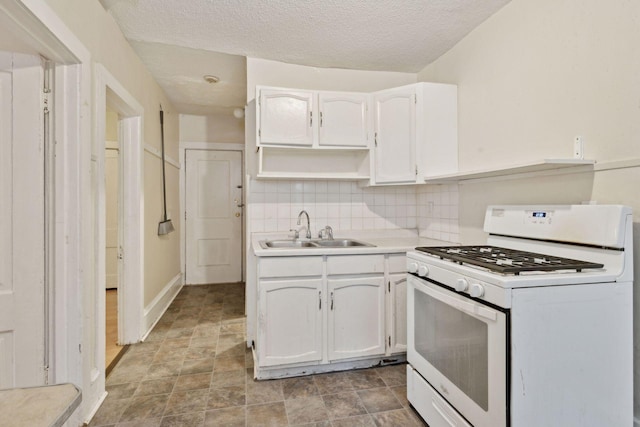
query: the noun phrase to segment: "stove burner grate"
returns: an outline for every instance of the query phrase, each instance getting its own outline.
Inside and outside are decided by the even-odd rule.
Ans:
[[[506,274],[513,274],[517,275],[522,272],[535,271],[545,271],[574,270],[579,273],[584,269],[593,269],[602,268],[603,264],[589,262],[535,253],[492,246],[445,246],[443,247],[417,247],[416,250],[436,256],[442,259],[449,260],[462,264],[472,265],[485,268],[491,271]]]

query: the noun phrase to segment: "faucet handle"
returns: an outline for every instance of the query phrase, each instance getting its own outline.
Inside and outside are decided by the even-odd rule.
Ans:
[[[295,240],[299,239],[299,230],[297,229],[290,229],[289,231],[293,232],[294,233],[293,238]]]
[[[325,234],[327,239],[332,240],[333,240],[333,231],[331,226],[327,225],[324,228],[319,231],[318,236],[319,238],[324,239],[323,234]]]

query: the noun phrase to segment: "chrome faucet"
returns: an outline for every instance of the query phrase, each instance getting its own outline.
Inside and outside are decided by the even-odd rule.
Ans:
[[[297,221],[297,225],[300,225],[302,215],[305,214],[307,223],[306,228],[306,237],[307,239],[311,239],[310,221],[309,216],[305,209],[303,210],[299,213]]]

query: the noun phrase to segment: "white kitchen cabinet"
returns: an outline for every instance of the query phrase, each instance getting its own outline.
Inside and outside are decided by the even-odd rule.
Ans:
[[[259,149],[257,153],[247,152],[247,172],[259,178],[368,180],[370,185],[396,185],[425,183],[434,178],[458,173],[457,124],[457,89],[455,85],[423,82],[372,93],[314,91],[267,87],[256,87],[257,101],[250,101],[246,117],[247,144],[255,143]]]
[[[315,99],[315,93],[311,91],[270,89],[261,88],[259,92],[259,122],[257,140],[258,145],[270,145],[298,147],[312,146],[314,142],[315,130],[313,123],[313,114]]]
[[[389,294],[389,304],[391,308],[389,311],[388,332],[389,352],[391,354],[407,352],[407,280],[406,273],[389,274],[387,281],[387,290]]]
[[[292,89],[260,87],[256,90],[259,95],[258,110],[257,137],[256,142],[258,146],[286,147],[293,148],[312,147],[318,149],[335,149],[368,148],[368,94],[345,92],[306,91]]]
[[[256,284],[256,301],[247,309],[248,343],[254,348],[255,374],[258,379],[275,378],[372,366],[384,361],[405,361],[402,345],[406,345],[406,327],[399,323],[406,323],[406,310],[401,285],[394,288],[394,295],[388,291],[388,279],[398,281],[405,277],[401,272],[405,269],[405,253],[291,256],[270,256],[258,257],[255,270]],[[396,315],[392,312],[396,306],[402,311]],[[391,318],[397,323],[391,325]]]
[[[374,137],[374,154],[371,158],[371,185],[389,185],[423,183],[431,176],[457,172],[458,162],[457,135],[457,87],[454,85],[423,82],[373,93]]]
[[[364,276],[355,278],[344,278],[328,279],[329,310],[328,317],[328,356],[330,361],[380,355],[385,354],[385,290],[383,277],[371,277]]]
[[[374,96],[374,154],[375,161],[373,178],[376,184],[393,183],[415,183],[417,175],[416,146],[416,88],[412,85],[378,92]]]
[[[258,295],[259,302],[258,313],[258,334],[257,353],[258,365],[266,367],[306,362],[317,362],[322,359],[323,339],[323,303],[323,281],[320,277],[312,279],[260,280]]]
[[[370,180],[369,123],[368,94],[359,93],[308,91],[280,88],[256,87],[257,99],[249,102],[245,122],[247,144],[254,144],[258,147],[258,151],[247,150],[246,169],[249,174],[262,179],[311,179]]]
[[[318,92],[319,125],[318,142],[319,147],[368,147],[368,95],[360,93],[334,92]]]
[[[388,254],[387,259],[386,273],[387,299],[387,338],[388,346],[387,355],[405,353],[407,348],[407,281],[406,254]]]

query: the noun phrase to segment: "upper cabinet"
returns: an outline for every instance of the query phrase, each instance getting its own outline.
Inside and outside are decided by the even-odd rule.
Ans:
[[[368,94],[357,93],[308,91],[272,88],[258,88],[259,97],[258,108],[257,146],[287,147],[344,148],[368,148]]]
[[[415,183],[417,178],[416,141],[416,89],[413,85],[384,91],[374,94],[374,173],[372,178],[375,184],[394,183]]]
[[[372,185],[424,183],[426,177],[456,172],[458,163],[457,140],[457,89],[455,85],[431,83],[419,83],[373,93],[374,137],[371,180]]]
[[[336,92],[318,92],[319,120],[319,134],[318,145],[326,147],[357,147],[366,148],[368,144],[368,94]]]
[[[457,173],[457,92],[455,84],[418,83],[372,93],[338,92],[303,90],[257,86],[256,91],[257,96],[247,109],[245,126],[248,145],[255,144],[259,150],[247,150],[247,171],[259,178],[296,179],[346,179],[366,181],[371,185],[396,185],[425,183],[430,177]]]
[[[270,89],[260,89],[259,94],[259,116],[258,141],[259,145],[298,146],[312,146],[314,142],[313,111],[315,97],[313,92],[307,91],[297,91]]]

